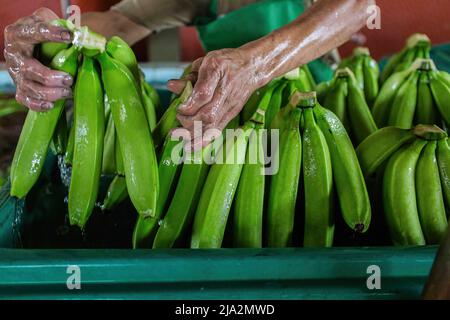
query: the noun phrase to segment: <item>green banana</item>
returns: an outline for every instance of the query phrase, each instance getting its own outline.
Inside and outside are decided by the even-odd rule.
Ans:
[[[299,68],[302,69],[305,73],[307,77],[309,84],[310,89],[309,91],[313,90],[317,85],[317,84],[307,64],[304,65]]]
[[[151,97],[148,91],[149,89],[149,85],[145,85],[145,79],[141,75],[136,57],[133,51],[126,42],[119,37],[113,36],[108,41],[106,45],[106,51],[111,57],[124,64],[132,73],[136,81],[139,85],[139,89],[150,130],[154,129],[156,125],[156,113],[155,106]],[[154,96],[154,91],[150,93]]]
[[[303,169],[305,201],[305,218],[304,247],[331,247],[333,243],[334,229],[333,204],[333,179],[330,155],[326,140],[323,134],[317,125],[314,116],[312,108],[303,109],[304,117],[304,129],[302,137]]]
[[[121,148],[128,193],[132,202],[139,214],[145,217],[155,217],[156,205],[159,189],[158,168],[153,141],[147,124],[146,117],[141,101],[139,92],[134,84],[133,76],[126,66],[113,58],[109,57],[107,53],[102,53],[98,57],[101,67],[104,87],[109,100],[119,143]]]
[[[381,83],[384,83],[392,74],[408,69],[417,57],[421,57],[429,59],[430,55],[431,43],[430,39],[424,34],[414,34],[408,38],[406,42],[406,45],[402,51],[394,55],[389,59],[387,64],[381,74]]]
[[[102,211],[108,211],[114,209],[118,205],[124,201],[128,197],[128,193],[126,185],[126,180],[124,176],[116,175],[110,184],[107,191],[105,198],[101,207]]]
[[[281,82],[274,90],[269,103],[269,106],[266,113],[265,118],[265,127],[268,128],[272,122],[274,118],[281,108],[282,106],[282,98],[283,92],[287,84],[286,82]]]
[[[140,82],[142,100],[146,114],[149,127],[152,132],[156,126],[157,121],[156,110],[155,106],[152,99],[148,93],[145,84],[145,80]]]
[[[415,182],[417,197],[417,205],[419,214],[420,222],[427,244],[439,244],[441,240],[446,233],[448,224],[447,223],[446,213],[440,180],[440,175],[435,152],[436,150],[437,141],[430,141],[424,148],[417,163]]]
[[[245,104],[241,112],[241,116],[244,122],[249,120],[254,113],[257,109],[259,103],[262,98],[264,91],[266,87],[262,87],[262,88],[256,90],[249,98]]]
[[[347,79],[342,77],[336,77],[332,83],[324,99],[323,106],[332,111],[341,121],[344,125],[349,134],[351,131],[348,118],[348,113],[346,109],[346,102],[348,94],[348,90]]]
[[[406,53],[406,49],[403,49],[403,50],[391,56],[381,73],[380,78],[380,83],[384,83],[394,72],[396,67],[403,58],[404,54]]]
[[[269,109],[271,109],[272,98],[274,94],[274,92],[279,84],[279,82],[275,81],[272,82],[266,86],[262,92],[262,94],[259,98],[257,103],[254,103],[256,102],[256,98],[254,101],[249,101],[252,105],[252,109],[247,109],[245,113],[246,114],[242,113],[242,119],[244,122],[248,121],[255,112],[259,109],[264,108],[264,110]],[[249,119],[248,117],[248,112],[252,112],[252,114]],[[281,99],[278,97],[276,97],[276,99]]]
[[[448,126],[450,123],[450,88],[440,79],[438,71],[430,71],[429,76],[430,86],[434,101],[436,106],[439,111],[442,118]]]
[[[162,106],[159,95],[156,89],[147,82],[146,83],[145,78],[142,81],[144,88],[145,91],[147,95],[151,100],[153,104],[158,121],[163,112],[162,107]]]
[[[190,161],[184,163],[180,176],[177,187],[166,214],[156,234],[152,248],[172,248],[183,235],[187,228],[191,225],[193,218],[205,180],[208,174],[209,166],[204,160],[204,155],[210,154],[211,144],[209,146],[190,155]]]
[[[448,72],[442,71],[438,71],[440,77],[443,82],[449,87],[450,87],[450,74]]]
[[[189,97],[192,93],[193,88],[191,82],[187,82],[186,86],[180,96],[174,99],[170,105],[157,124],[155,128],[152,132],[154,143],[156,148],[162,145],[166,137],[172,129],[177,127],[180,124],[176,118],[177,114],[177,110],[180,104],[184,103]]]
[[[420,224],[416,199],[415,176],[417,162],[420,154],[427,142],[421,139],[416,139],[412,144],[404,146],[391,157],[388,162],[384,173],[383,182],[383,196],[385,215],[389,227],[392,240],[395,245],[425,245],[425,239]]]
[[[438,124],[440,120],[439,113],[434,105],[432,94],[430,89],[429,84],[428,72],[421,70],[418,82],[417,98],[417,102],[415,118],[414,122],[421,124]]]
[[[406,70],[411,66],[414,61],[416,54],[416,48],[412,48],[408,50],[407,50],[403,57],[401,62],[395,67],[395,73],[400,72]]]
[[[327,105],[325,104],[324,104],[324,100],[329,90],[330,86],[333,82],[334,81],[326,81],[319,84],[315,87],[315,90],[317,95],[317,99],[319,102],[320,103],[324,105]]]
[[[327,141],[330,153],[333,171],[333,177],[340,204],[341,211],[344,219],[349,227],[357,232],[364,232],[368,229],[371,218],[371,210],[370,203],[363,175],[355,151],[346,131],[339,119],[330,111],[317,104],[314,109],[316,120]]]
[[[62,155],[65,153],[67,146],[67,141],[68,137],[67,136],[68,132],[67,125],[67,120],[66,115],[63,111],[58,121],[52,140],[52,144],[56,155]]]
[[[408,69],[408,70],[394,74],[386,80],[381,88],[378,96],[376,100],[372,109],[372,114],[375,122],[378,127],[381,128],[386,126],[388,122],[389,118],[389,113],[391,109],[392,103],[396,96],[399,88],[402,86],[406,78],[410,76],[413,71],[412,69]]]
[[[181,160],[183,143],[172,139],[170,135],[168,135],[164,144],[158,167],[158,171],[160,179],[160,191],[157,203],[155,218],[146,218],[139,216],[136,223],[133,234],[132,241],[133,248],[149,248],[151,247],[157,233],[157,229],[159,226],[159,222],[163,215],[168,204],[172,202],[171,195],[178,181],[180,185],[183,175],[178,179],[179,172],[181,168],[181,164],[173,156],[178,156]],[[189,186],[189,191],[192,190],[192,183],[195,181],[191,181],[186,184]],[[178,202],[178,206],[186,206],[186,202]],[[187,187],[185,182],[185,192]],[[173,199],[175,199],[175,194]]]
[[[376,61],[369,56],[366,56],[364,60],[363,73],[364,71],[364,89],[365,97],[369,106],[372,107],[374,102],[379,94],[379,84],[378,80],[380,73],[378,65]]]
[[[69,216],[71,225],[77,225],[83,228],[93,210],[97,196],[101,170],[103,145],[105,124],[104,115],[104,97],[100,77],[94,64],[94,60],[85,56],[82,65],[80,69],[75,87],[74,99],[75,103],[74,109],[75,113],[75,138],[71,180],[68,199]]]
[[[75,123],[75,119],[73,119],[73,122],[71,127],[69,131],[68,140],[66,150],[64,156],[64,162],[66,166],[72,166],[74,148],[75,140],[75,127],[76,129]]]
[[[117,36],[113,36],[107,41],[106,46],[106,51],[111,57],[125,65],[129,69],[133,75],[136,81],[140,81],[140,73],[137,60],[135,55],[133,51],[126,42]]]
[[[437,142],[437,157],[441,183],[445,201],[445,203],[448,209],[450,208],[450,148],[448,144],[448,139],[442,139]]]
[[[124,177],[125,175],[124,159],[123,154],[121,150],[121,146],[118,138],[116,137],[115,141],[114,150],[115,153],[114,154],[116,170],[117,175]]]
[[[368,137],[357,147],[356,151],[362,171],[365,177],[369,177],[374,174],[381,164],[385,161],[396,151],[405,144],[412,142],[416,137],[413,129],[403,129],[395,127],[385,127],[380,129]]]
[[[355,56],[353,65],[350,69],[353,73],[355,77],[357,85],[361,90],[365,90],[364,75],[364,63],[365,57],[363,54],[359,54]]]
[[[377,127],[370,111],[369,107],[366,102],[363,91],[358,87],[354,79],[350,75],[348,82],[348,89],[347,106],[350,123],[351,131],[352,136],[357,145],[363,141],[364,139],[377,130]]]
[[[393,101],[390,112],[388,126],[395,126],[407,129],[411,128],[413,125],[414,116],[417,102],[417,93],[418,73],[414,71],[400,88],[398,93]]]
[[[315,87],[310,81],[310,79],[308,75],[303,67],[299,67],[301,68],[298,68],[298,78],[294,80],[293,80],[297,89],[301,92],[311,92]]]
[[[264,205],[265,176],[264,173],[264,159],[263,132],[264,128],[261,124],[257,124],[254,131],[250,137],[246,159],[239,182],[234,205],[234,221],[233,238],[235,247],[248,248],[262,248],[262,243],[263,217]]]
[[[221,246],[231,206],[241,173],[246,154],[248,139],[254,128],[254,122],[248,121],[239,131],[237,137],[231,143],[227,143],[222,147],[225,152],[225,163],[217,163],[213,164],[208,174],[199,202],[195,215],[192,233],[191,244],[191,248],[218,248]],[[223,154],[220,149],[217,154]]]
[[[290,97],[288,104],[285,106],[276,114],[269,127],[269,129],[277,129],[282,130],[284,126],[286,123],[286,119],[289,115],[297,106],[300,101],[301,93],[297,91],[295,91]]]
[[[102,163],[102,173],[106,175],[111,175],[116,173],[115,145],[116,141],[115,136],[116,135],[115,131],[114,122],[111,114],[108,118],[107,123],[104,140],[104,147]]]
[[[63,111],[65,101],[62,99],[55,102],[54,107],[50,110],[43,112],[29,111],[25,120],[19,139],[11,166],[11,195],[20,198],[25,197],[40,176],[50,143],[59,119]],[[76,75],[78,64],[78,52],[72,47],[67,49],[60,51],[53,59],[50,65],[53,69],[66,72],[73,76]]]
[[[279,145],[277,149],[278,167],[278,172],[271,178],[267,209],[267,243],[269,247],[286,247],[291,245],[294,224],[295,208],[301,167],[302,153],[302,144],[299,126],[302,114],[301,110],[296,108],[291,113],[287,119],[287,123],[281,131]]]

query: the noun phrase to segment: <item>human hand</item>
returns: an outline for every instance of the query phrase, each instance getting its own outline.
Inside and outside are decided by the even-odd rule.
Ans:
[[[266,81],[263,75],[259,74],[251,55],[241,48],[236,49],[224,49],[210,52],[204,57],[193,62],[191,72],[181,80],[169,80],[168,85],[169,90],[177,94],[182,91],[187,81],[193,82],[194,86],[193,92],[189,99],[179,107],[177,117],[183,127],[190,132],[191,146],[194,150],[208,145],[213,137],[203,133],[211,129],[222,131],[231,120],[237,116],[250,96],[255,90],[264,85]],[[194,128],[195,121],[200,121],[201,125]]]
[[[40,111],[47,110],[53,107],[53,102],[59,99],[70,97],[72,94],[71,87],[73,80],[69,74],[62,72],[53,70],[41,64],[38,60],[33,57],[34,46],[42,42],[61,42],[70,43],[71,39],[71,35],[68,29],[48,24],[50,21],[59,18],[54,12],[46,8],[41,8],[36,11],[30,16],[24,17],[12,24],[7,26],[4,31],[5,41],[5,45],[4,54],[7,68],[16,86],[16,100],[20,103],[35,111]]]

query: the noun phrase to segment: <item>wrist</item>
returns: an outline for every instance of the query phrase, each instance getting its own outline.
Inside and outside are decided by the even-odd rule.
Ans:
[[[265,52],[263,47],[258,44],[256,40],[252,42],[248,43],[238,49],[241,55],[247,59],[248,63],[248,71],[252,76],[254,85],[256,86],[255,90],[264,86],[272,80],[267,64],[263,61],[267,61],[267,56]]]

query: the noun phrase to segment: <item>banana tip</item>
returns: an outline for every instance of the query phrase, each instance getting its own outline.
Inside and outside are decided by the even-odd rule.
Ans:
[[[358,224],[356,224],[355,229],[356,232],[359,233],[363,233],[363,232],[365,228],[364,224],[360,223]]]

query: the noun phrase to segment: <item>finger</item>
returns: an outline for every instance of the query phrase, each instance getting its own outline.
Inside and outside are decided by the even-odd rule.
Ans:
[[[39,100],[33,99],[24,95],[21,91],[17,91],[16,96],[16,100],[21,104],[25,106],[34,111],[45,111],[50,109],[53,107],[53,103],[46,101]]]
[[[63,42],[70,43],[72,37],[70,31],[62,27],[50,25],[48,22],[38,22],[33,24],[16,24],[8,26],[6,32],[13,35],[18,41],[35,44],[43,42]]]
[[[167,84],[168,90],[178,95],[180,95],[184,89],[186,85],[187,82],[189,81],[194,84],[195,84],[197,80],[198,74],[197,72],[192,72],[180,79],[173,79],[169,80]]]
[[[209,63],[205,63],[205,61],[200,67],[198,75],[198,79],[194,87],[193,92],[189,99],[177,109],[179,113],[185,115],[193,115],[197,113],[204,105],[211,101],[217,86],[220,80],[220,72],[215,68],[213,64]]]
[[[20,70],[24,78],[30,80],[37,82],[45,86],[54,87],[70,87],[73,83],[73,78],[68,74],[64,72],[53,70],[45,66],[35,59],[26,59],[22,65]]]
[[[179,113],[177,117],[183,127],[187,129],[191,129],[193,125],[197,122],[201,123],[203,127],[213,125],[219,121],[223,116],[224,112],[221,110],[228,108],[224,106],[224,101],[226,101],[226,96],[224,93],[224,89],[220,84],[216,91],[212,100],[198,111],[194,116],[188,116],[180,114]]]
[[[21,92],[28,97],[33,99],[46,101],[53,102],[60,99],[72,97],[72,91],[70,88],[62,87],[52,87],[44,86],[36,82],[28,80],[23,80],[20,84]]]
[[[198,72],[203,62],[204,57],[201,57],[197,59],[193,62],[191,66],[191,69],[190,73],[194,72]]]
[[[184,89],[186,85],[187,81],[186,80],[178,79],[173,79],[168,81],[167,86],[168,90],[173,93],[177,95],[180,95]]]

